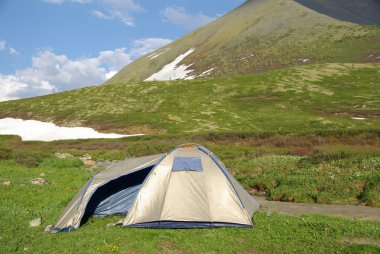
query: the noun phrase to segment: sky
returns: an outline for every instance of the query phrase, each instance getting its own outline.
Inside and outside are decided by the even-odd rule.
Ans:
[[[240,5],[245,0],[209,0],[205,1],[165,0],[156,1],[152,0],[0,0],[0,101],[10,100],[48,94],[88,86],[101,84],[134,59],[163,46],[197,28],[210,22]]]

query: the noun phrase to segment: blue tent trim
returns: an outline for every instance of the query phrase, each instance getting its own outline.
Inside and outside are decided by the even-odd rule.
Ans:
[[[214,228],[227,228],[225,227],[234,228],[253,228],[254,226],[255,225],[247,224],[240,224],[220,222],[198,222],[190,221],[192,222],[182,221],[157,221],[153,222],[149,222],[129,225],[123,226],[125,228],[140,228],[163,229],[191,229]]]
[[[200,157],[179,157],[175,156],[173,162],[172,172],[187,171],[193,171],[202,172],[203,170],[202,162]]]

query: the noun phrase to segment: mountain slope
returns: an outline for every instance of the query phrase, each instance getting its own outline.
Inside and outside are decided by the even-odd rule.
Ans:
[[[319,64],[295,67],[242,77],[181,81],[145,82],[122,84],[114,84],[91,87],[46,96],[0,103],[0,117],[16,117],[49,121],[68,126],[88,126],[104,132],[137,133],[188,133],[211,132],[257,132],[276,131],[295,132],[329,130],[341,130],[374,129],[380,127],[380,90],[376,87],[380,82],[380,64]]]
[[[380,52],[380,28],[364,26],[339,21],[308,8],[292,0],[250,0],[233,11],[211,23],[150,54],[144,56],[128,65],[106,83],[124,83],[132,81],[142,81],[161,71],[191,49],[196,49],[177,64],[178,69],[187,70],[187,75],[179,75],[181,79],[188,77],[209,77],[232,76],[246,74],[300,64],[311,63],[342,62],[361,62],[364,56]],[[175,68],[170,71],[179,72]],[[311,0],[318,2],[323,0]],[[336,13],[340,11],[336,8]]]

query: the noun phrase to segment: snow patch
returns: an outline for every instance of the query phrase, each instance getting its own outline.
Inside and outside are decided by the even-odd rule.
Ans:
[[[294,59],[303,63],[307,63],[311,60],[307,58],[303,59],[305,58],[302,58],[298,59]]]
[[[132,136],[139,136],[144,134],[129,135],[111,134],[100,133],[91,128],[79,127],[75,127],[71,128],[67,127],[60,127],[52,123],[43,122],[34,120],[28,120],[9,118],[0,119],[0,135],[16,135],[21,136],[22,140],[27,141],[52,141],[57,140],[80,139],[89,139],[94,138],[98,139],[103,138],[108,138],[113,139]]]
[[[194,77],[196,76],[190,76],[189,74],[194,71],[192,70],[188,70],[189,67],[193,65],[194,64],[186,65],[183,64],[179,66],[176,66],[184,59],[189,55],[195,51],[195,47],[190,49],[186,53],[182,54],[179,56],[172,62],[163,67],[163,69],[144,80],[147,81],[152,81],[159,80],[157,81],[170,80],[176,80],[183,79],[187,80],[196,78]]]
[[[367,118],[357,117],[352,117],[353,120],[367,120]]]
[[[164,52],[156,53],[149,56],[148,56],[150,60],[152,60],[165,53],[165,50]]]
[[[214,69],[215,68],[212,68],[208,70],[203,72],[198,76],[201,77],[202,77],[210,75],[211,73]]]

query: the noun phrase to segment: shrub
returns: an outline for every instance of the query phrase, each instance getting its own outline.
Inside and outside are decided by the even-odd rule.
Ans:
[[[11,150],[6,148],[1,148],[0,146],[0,160],[9,160],[11,157],[12,150],[11,152]]]
[[[76,158],[67,158],[63,159],[51,158],[45,158],[40,164],[39,166],[43,167],[60,168],[58,169],[67,168],[78,168],[82,166],[83,164],[83,163],[80,159]]]
[[[12,159],[17,163],[27,167],[37,167],[43,160],[45,158],[49,157],[49,154],[40,151],[22,150],[13,150],[11,154],[11,159]]]

